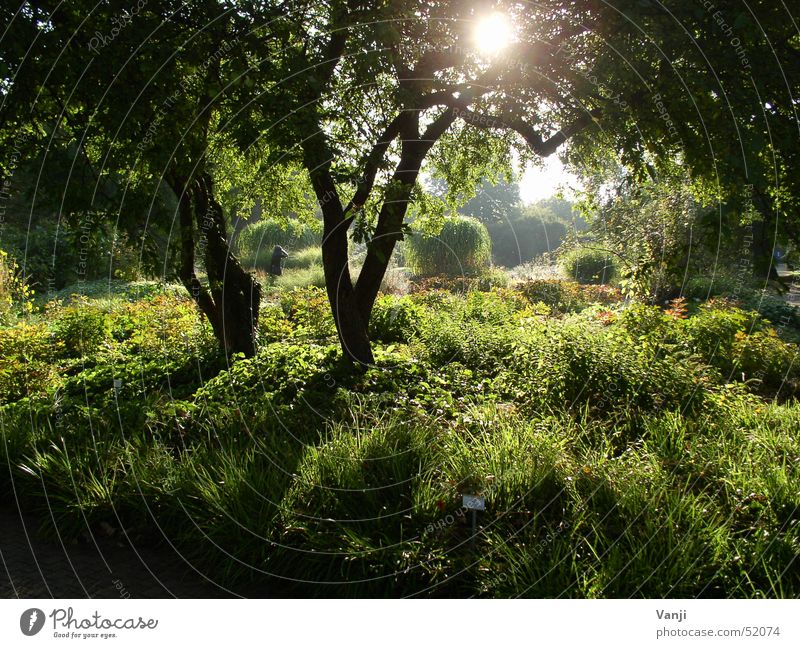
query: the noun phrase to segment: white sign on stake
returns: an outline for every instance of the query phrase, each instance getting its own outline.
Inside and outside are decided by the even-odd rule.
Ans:
[[[463,507],[469,510],[485,510],[485,498],[481,496],[471,495],[463,495]]]

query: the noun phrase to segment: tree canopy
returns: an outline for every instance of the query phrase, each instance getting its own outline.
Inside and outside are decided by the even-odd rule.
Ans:
[[[13,150],[19,132],[27,133],[26,149],[50,157],[49,144],[64,143],[96,170],[97,178],[118,177],[123,195],[167,182],[177,198],[182,247],[181,276],[229,349],[251,353],[259,290],[226,248],[226,218],[220,196],[236,186],[248,200],[261,196],[281,213],[303,213],[309,185],[324,220],[323,257],[328,294],[345,354],[359,364],[373,361],[366,326],[395,243],[404,236],[409,206],[416,201],[437,219],[472,196],[479,181],[509,174],[514,152],[523,160],[564,150],[573,165],[598,168],[613,159],[640,177],[657,175],[679,164],[687,170],[697,196],[728,203],[756,201],[766,227],[796,227],[798,141],[797,97],[800,36],[785,6],[764,0],[749,3],[617,2],[563,0],[536,4],[471,0],[362,2],[356,0],[261,2],[143,3],[107,2],[25,3],[15,12],[4,8],[4,21],[16,31],[14,40],[3,39],[0,137],[5,150]],[[513,28],[490,48],[476,40],[476,26],[498,14]],[[352,277],[348,259],[349,234],[367,244],[367,255],[358,277]],[[196,277],[194,251],[201,234],[213,242],[204,247],[208,286]],[[446,180],[448,193],[436,200],[425,194],[421,174]],[[64,196],[88,192],[96,200],[96,186],[66,182]],[[251,331],[226,341],[225,326]]]

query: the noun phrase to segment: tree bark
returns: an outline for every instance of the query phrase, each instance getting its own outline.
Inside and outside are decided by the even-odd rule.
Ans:
[[[221,207],[213,197],[213,186],[209,175],[203,175],[199,180],[192,183],[177,177],[171,178],[170,184],[178,197],[178,203],[181,244],[180,278],[200,310],[208,318],[216,338],[227,354],[242,353],[249,358],[255,354],[255,335],[259,312],[261,288],[257,281],[243,269],[236,258],[231,254],[227,239],[225,218]],[[203,252],[209,283],[208,287],[202,284],[197,277],[195,267],[195,225],[200,233],[199,246]]]
[[[375,364],[368,334],[368,318],[364,318],[357,299],[350,275],[348,255],[347,228],[341,225],[331,224],[326,218],[322,247],[323,265],[327,292],[342,349],[346,356],[357,365],[366,366]]]
[[[250,273],[244,270],[236,257],[231,253],[223,210],[214,197],[212,180],[208,174],[202,174],[196,183],[195,217],[201,233],[200,246],[204,244],[205,262],[210,291],[220,320],[221,336],[217,336],[227,353],[243,353],[247,358],[255,355],[256,333],[261,297],[261,286]]]
[[[330,173],[330,159],[324,137],[319,135],[310,139],[305,149],[305,165],[310,171],[311,182],[323,215],[323,227],[322,258],[327,294],[342,349],[346,357],[357,366],[364,367],[375,364],[368,334],[368,319],[362,317],[351,276],[348,255],[348,231],[353,219],[346,216],[334,182]]]

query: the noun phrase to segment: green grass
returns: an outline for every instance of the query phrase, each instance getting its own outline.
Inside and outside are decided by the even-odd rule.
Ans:
[[[307,269],[313,267],[322,267],[322,254],[320,245],[315,245],[300,249],[295,252],[290,253],[289,257],[284,260],[284,269]]]
[[[695,310],[688,319],[645,306],[563,300],[572,288],[549,285],[456,294],[429,290],[404,297],[381,297],[376,308],[376,368],[354,374],[342,363],[324,290],[318,288],[278,289],[262,307],[259,354],[227,367],[188,300],[167,293],[130,301],[84,300],[40,313],[37,321],[0,329],[0,377],[28,387],[0,405],[0,462],[13,468],[0,474],[0,488],[13,485],[27,511],[39,513],[46,530],[68,540],[105,523],[121,527],[135,543],[163,543],[162,533],[190,560],[231,589],[255,581],[274,592],[315,596],[742,597],[800,596],[800,455],[797,346],[779,339],[759,316],[717,301]],[[460,502],[464,493],[481,493],[487,498],[474,541]]]

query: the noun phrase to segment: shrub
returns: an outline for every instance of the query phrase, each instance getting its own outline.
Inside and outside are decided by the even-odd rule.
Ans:
[[[390,295],[383,295],[377,299],[372,312],[370,322],[370,338],[387,343],[400,342],[408,342],[417,331],[422,313],[421,308],[408,297],[397,297]]]
[[[587,406],[599,412],[613,411],[619,415],[634,416],[638,413],[659,408],[680,409],[699,404],[704,396],[697,389],[699,377],[697,365],[669,356],[661,357],[650,349],[635,344],[629,336],[620,334],[616,327],[603,327],[602,323],[550,321],[521,334],[497,382],[498,387],[520,402],[524,409],[542,412],[554,407],[580,409]]]
[[[696,276],[691,278],[686,281],[682,294],[689,298],[705,300],[715,296],[726,294],[734,294],[742,288],[741,283],[729,276],[724,274],[718,274],[713,277],[703,276]]]
[[[292,325],[286,315],[280,307],[275,305],[266,305],[261,307],[259,317],[257,329],[259,344],[261,345],[268,344],[280,341],[290,336],[293,330]]]
[[[109,333],[109,325],[106,314],[99,308],[80,298],[74,303],[62,308],[51,310],[50,314],[55,318],[52,326],[55,339],[62,344],[65,354],[69,357],[82,357],[96,352]]]
[[[57,368],[52,364],[55,357],[61,353],[63,346],[61,342],[55,341],[44,323],[28,323],[22,322],[11,328],[0,328],[0,404],[13,402],[30,395],[44,392],[50,387],[56,384],[58,375]]]
[[[789,326],[800,329],[800,309],[778,296],[766,294],[762,291],[752,290],[745,290],[741,296],[741,300],[744,308],[757,312],[764,318],[779,327]]]
[[[417,274],[425,276],[440,274],[454,276],[478,274],[489,266],[491,255],[491,240],[485,226],[474,218],[458,216],[446,220],[441,232],[436,236],[417,232],[407,238],[405,248],[406,264]]]
[[[518,218],[511,218],[498,222],[490,222],[487,226],[492,242],[494,262],[507,267],[512,267],[529,262],[543,254],[554,251],[562,244],[567,232],[567,228],[564,222],[553,220],[548,220],[547,216],[535,211],[531,213],[524,213]]]
[[[16,314],[23,312],[28,313],[32,312],[32,304],[31,299],[33,292],[21,276],[19,269],[15,261],[4,251],[0,249],[0,325],[9,324]]]
[[[281,294],[280,303],[282,310],[295,329],[295,337],[309,339],[322,339],[337,335],[328,299],[325,290],[317,287],[308,287],[292,289]]]
[[[788,326],[800,328],[800,311],[783,298],[755,288],[752,281],[743,282],[725,274],[718,274],[713,278],[706,276],[693,277],[686,282],[683,293],[686,297],[702,300],[710,299],[718,296],[737,301],[747,310],[758,312],[761,316],[778,326]]]
[[[739,331],[735,337],[732,352],[737,370],[744,372],[746,378],[754,378],[759,380],[767,387],[780,389],[786,394],[796,393],[796,387],[794,383],[800,374],[800,348],[796,345],[783,342],[771,328],[748,335]]]
[[[730,301],[716,299],[702,304],[696,315],[681,321],[683,333],[683,342],[694,352],[700,355],[704,361],[728,373],[732,371],[734,366],[734,343],[738,334],[758,330],[763,326],[755,313],[746,312],[733,306]]]
[[[573,312],[584,308],[593,303],[608,305],[620,302],[623,297],[618,289],[605,285],[582,285],[572,281],[543,279],[525,282],[517,286],[517,290],[525,296],[532,304],[543,303],[552,308],[554,312],[559,313]]]
[[[578,247],[569,250],[560,256],[560,265],[567,276],[582,284],[603,284],[608,283],[616,276],[616,266],[611,256],[604,252],[586,247]]]

